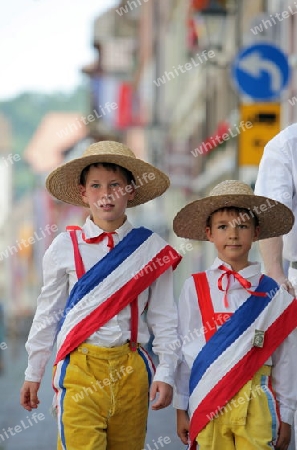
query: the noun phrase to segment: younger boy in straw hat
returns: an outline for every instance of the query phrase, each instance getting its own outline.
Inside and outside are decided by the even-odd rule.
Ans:
[[[21,391],[21,405],[29,411],[38,406],[38,388],[55,341],[57,345],[53,385],[56,392],[55,401],[59,429],[58,450],[140,450],[144,447],[150,383],[150,400],[156,400],[152,407],[156,410],[169,406],[172,396],[173,376],[178,357],[171,344],[177,340],[177,314],[172,293],[172,271],[180,261],[180,255],[156,234],[145,228],[133,228],[125,214],[126,207],[135,206],[160,196],[169,186],[168,177],[158,169],[137,158],[129,148],[117,142],[104,141],[91,145],[81,157],[64,164],[49,175],[46,184],[50,193],[58,199],[71,204],[90,208],[90,214],[82,228],[72,227],[55,238],[44,257],[44,284],[26,346],[29,357],[24,384]],[[153,349],[160,359],[154,376],[154,365],[141,345],[148,342],[151,329],[154,335]]]
[[[190,449],[194,449],[198,441],[199,450],[246,450],[287,449],[290,439],[290,429],[297,400],[296,373],[297,336],[295,329],[297,325],[297,301],[268,277],[261,274],[259,263],[250,263],[248,257],[253,241],[289,233],[294,221],[292,212],[282,204],[264,197],[255,196],[249,186],[239,181],[228,180],[217,185],[207,197],[188,204],[174,218],[174,231],[178,236],[203,241],[208,240],[214,244],[218,255],[211,267],[203,273],[195,274],[185,281],[179,301],[179,330],[183,357],[176,374],[176,390],[173,403],[177,410],[177,432],[184,444],[190,443]]]

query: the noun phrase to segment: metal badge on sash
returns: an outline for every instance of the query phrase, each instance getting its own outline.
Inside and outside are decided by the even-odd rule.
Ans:
[[[255,330],[253,341],[253,346],[262,348],[264,344],[264,338],[265,332],[260,330]]]

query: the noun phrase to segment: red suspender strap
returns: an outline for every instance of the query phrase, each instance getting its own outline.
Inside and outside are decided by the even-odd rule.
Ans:
[[[205,271],[200,273],[192,274],[194,281],[195,285],[198,299],[198,303],[202,319],[202,323],[204,328],[205,340],[208,341],[217,330],[216,325],[214,319],[214,311],[212,301],[211,299],[209,285]]]
[[[130,348],[132,351],[136,351],[137,347],[138,329],[138,299],[136,298],[130,303],[131,315],[131,329],[130,344]]]
[[[73,245],[75,264],[77,277],[78,279],[82,277],[85,273],[85,270],[82,258],[79,249],[77,237],[76,232],[77,230],[81,230],[81,228],[76,226],[70,226],[65,229],[69,231],[70,235]]]

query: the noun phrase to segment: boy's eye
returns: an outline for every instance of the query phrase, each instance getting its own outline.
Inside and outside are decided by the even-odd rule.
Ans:
[[[113,188],[118,187],[120,184],[117,182],[113,182],[115,183],[111,183],[110,186]]]
[[[94,183],[90,186],[93,188],[98,188],[100,185],[98,183]]]
[[[220,225],[219,224],[218,229],[226,229],[226,225],[222,225],[224,224]]]
[[[240,229],[246,229],[247,227],[247,225],[241,224],[239,226]]]

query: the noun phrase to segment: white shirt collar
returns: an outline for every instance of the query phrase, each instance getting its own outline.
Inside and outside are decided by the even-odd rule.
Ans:
[[[104,232],[99,226],[94,223],[90,216],[88,216],[85,223],[82,228],[87,239],[98,236]],[[122,240],[133,228],[132,224],[126,219],[122,226],[115,230],[119,238],[119,240]]]
[[[241,275],[245,278],[248,279],[255,275],[258,275],[261,271],[261,264],[257,262],[250,262],[248,266],[238,272]],[[218,269],[219,266],[223,264],[225,266],[231,270],[232,270],[232,267],[228,264],[219,258],[217,256],[210,268],[210,270],[214,271],[218,270],[219,273],[223,273],[222,271]]]

